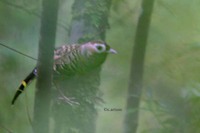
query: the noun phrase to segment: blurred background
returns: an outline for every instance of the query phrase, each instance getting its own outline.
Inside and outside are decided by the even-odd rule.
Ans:
[[[140,106],[139,127],[137,133],[196,133],[200,132],[200,74],[200,13],[199,15],[200,4],[200,0],[155,0],[153,12],[151,18],[151,22],[145,58],[144,82]],[[121,133],[123,130],[123,122],[124,118],[128,84],[129,82],[132,50],[134,45],[134,37],[137,25],[138,18],[142,11],[141,6],[141,0],[112,0],[109,17],[109,28],[106,32],[106,41],[110,46],[118,51],[118,54],[109,56],[103,66],[101,73],[101,82],[100,89],[103,93],[104,104],[98,107],[97,129],[97,133]],[[14,133],[31,133],[32,131],[29,119],[32,119],[35,89],[35,82],[28,87],[24,94],[21,95],[15,106],[11,106],[11,101],[18,86],[24,78],[32,69],[36,65],[36,61],[23,56],[0,45],[0,133],[6,133],[10,130]],[[41,0],[19,0],[15,1],[7,0],[0,0],[0,42],[31,56],[37,58],[38,45],[40,34],[40,26]],[[60,0],[56,42],[56,47],[69,42],[69,28],[72,17],[71,8],[74,0]],[[104,111],[104,108],[115,108],[122,109],[122,111]]]

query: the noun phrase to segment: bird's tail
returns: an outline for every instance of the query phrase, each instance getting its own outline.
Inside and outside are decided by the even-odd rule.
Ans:
[[[36,77],[37,73],[37,68],[34,68],[32,72],[22,81],[19,87],[16,92],[12,101],[12,105],[13,105],[18,97],[24,90],[27,86],[27,85],[31,83],[32,80]]]

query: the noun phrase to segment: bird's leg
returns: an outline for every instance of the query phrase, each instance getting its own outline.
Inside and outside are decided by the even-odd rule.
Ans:
[[[80,103],[75,101],[74,102],[75,98],[73,97],[67,97],[62,91],[62,90],[57,87],[55,83],[54,84],[55,88],[57,89],[60,95],[57,100],[59,104],[61,100],[62,102],[67,103],[72,106],[75,105],[80,105]]]

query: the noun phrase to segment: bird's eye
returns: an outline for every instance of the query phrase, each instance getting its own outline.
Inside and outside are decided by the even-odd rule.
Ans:
[[[106,51],[106,48],[104,44],[97,44],[93,45],[95,46],[95,51],[98,53],[102,53]]]
[[[103,48],[104,47],[100,46],[95,47],[99,50],[97,51],[102,51]]]

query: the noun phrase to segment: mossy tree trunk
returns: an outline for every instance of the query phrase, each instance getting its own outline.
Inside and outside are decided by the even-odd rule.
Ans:
[[[35,100],[34,111],[34,116],[33,127],[34,133],[49,133],[49,120],[51,95],[52,75],[53,61],[54,49],[56,32],[57,16],[58,4],[58,0],[43,0],[42,4],[43,8],[42,15],[41,23],[40,38],[39,47],[39,51],[38,66],[37,64],[38,70],[38,75],[37,79]]]
[[[60,89],[64,95],[70,98],[74,97],[73,101],[79,102],[79,105],[73,104],[75,105],[70,105],[62,102],[58,105],[55,101],[54,108],[55,132],[56,133],[87,133],[95,133],[96,129],[96,123],[97,113],[95,105],[100,97],[98,96],[100,80],[100,73],[101,67],[97,68],[97,69],[81,75],[77,75],[71,76],[67,78],[57,79],[55,81],[58,89]],[[105,34],[108,27],[108,17],[109,11],[111,4],[111,0],[75,0],[72,9],[73,16],[71,24],[71,29],[69,34],[71,43],[80,43],[89,41],[94,40],[105,40]]]
[[[124,126],[124,133],[136,133],[138,125],[139,113],[140,99],[142,91],[144,63],[145,59],[145,54],[148,36],[149,29],[152,11],[153,9],[154,0],[143,0],[142,3],[142,12],[139,18],[138,24],[136,32],[135,40],[134,44],[133,51],[131,66],[130,78],[128,90],[127,100],[127,104],[125,117]]]
[[[78,1],[80,0],[75,0],[74,4],[72,8],[73,18],[71,26],[71,29],[69,34],[71,43],[78,42],[85,42],[93,40],[99,40],[97,39],[105,40],[106,29],[109,27],[108,21],[108,17],[111,4],[111,0],[86,0]]]

